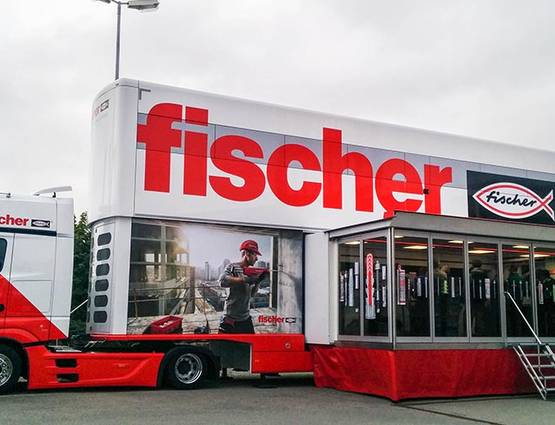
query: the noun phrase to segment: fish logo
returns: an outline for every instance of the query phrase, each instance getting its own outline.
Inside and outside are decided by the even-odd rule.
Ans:
[[[31,221],[31,226],[33,227],[50,228],[50,222],[49,220],[33,219]]]
[[[555,215],[554,211],[549,204],[554,200],[553,190],[550,191],[548,195],[543,198],[532,190],[524,186],[515,183],[503,182],[491,184],[481,189],[472,196],[479,204],[491,212],[502,217],[512,219],[520,219],[530,217],[535,215],[541,211],[545,211],[551,219],[555,222]]]

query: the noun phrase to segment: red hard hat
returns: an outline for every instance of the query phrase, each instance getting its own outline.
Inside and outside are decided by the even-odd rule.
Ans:
[[[240,244],[240,251],[241,251],[245,250],[250,251],[258,255],[262,255],[259,251],[258,245],[256,241],[252,240],[246,240]]]

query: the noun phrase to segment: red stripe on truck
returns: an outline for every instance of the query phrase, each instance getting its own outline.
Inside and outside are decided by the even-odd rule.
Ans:
[[[0,275],[0,304],[4,305],[5,309],[0,315],[0,337],[4,336],[18,341],[24,343],[44,341],[67,338],[67,336],[60,330],[15,287],[4,276]]]

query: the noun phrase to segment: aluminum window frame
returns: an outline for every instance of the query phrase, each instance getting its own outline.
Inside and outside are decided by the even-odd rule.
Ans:
[[[534,317],[536,322],[534,329],[537,334],[542,341],[550,343],[555,343],[555,336],[549,337],[543,336],[539,334],[539,316],[537,294],[536,270],[535,251],[538,244],[542,248],[555,249],[555,243],[532,241],[530,244],[531,252],[531,256],[534,270],[533,281],[533,291],[537,301],[533,304],[536,309]]]
[[[468,269],[468,237],[464,235],[455,233],[429,232],[430,238],[430,248],[429,265],[431,269],[431,281],[433,282],[435,277],[433,267],[433,243],[434,239],[463,240],[463,263],[464,271],[463,275],[465,280],[464,284],[465,290],[465,304],[466,336],[449,337],[435,336],[435,291],[431,291],[434,293],[432,306],[433,314],[431,318],[433,322],[433,328],[432,339],[434,343],[470,343],[470,307]]]
[[[508,336],[507,322],[507,304],[511,301],[505,297],[505,280],[503,262],[503,245],[528,244],[528,259],[530,267],[530,281],[532,304],[532,327],[537,334],[537,330],[536,321],[537,323],[536,307],[535,286],[535,273],[533,257],[531,255],[533,240],[527,239],[507,239],[499,238],[500,272],[500,280],[502,280],[503,292],[503,308],[505,311],[505,320],[503,324],[505,338],[504,339],[505,345],[510,345],[522,342],[533,342],[536,340],[532,337],[512,337]],[[520,314],[519,316],[518,316],[521,321]]]
[[[396,326],[392,327],[395,329],[395,343],[433,343],[434,320],[433,311],[434,298],[433,282],[430,278],[432,269],[431,254],[431,241],[429,232],[421,231],[416,231],[400,228],[392,227],[392,248],[391,265],[390,269],[392,270],[396,259],[395,254],[395,245],[394,241],[398,231],[402,234],[402,236],[423,238],[427,240],[427,252],[428,256],[427,263],[428,274],[429,278],[428,283],[428,293],[429,335],[427,336],[397,336],[396,331]],[[395,278],[393,275],[393,271],[391,270],[392,278],[392,297],[394,313],[393,317],[396,318],[397,304],[396,293],[393,289],[393,282]]]
[[[466,268],[467,278],[469,289],[467,293],[468,297],[468,313],[470,324],[469,331],[470,343],[486,343],[490,342],[503,343],[506,339],[506,321],[505,308],[504,285],[502,273],[502,245],[501,238],[491,238],[479,236],[476,237],[466,236],[460,239],[465,241],[466,249],[466,260],[468,264]],[[469,250],[469,242],[487,243],[492,245],[496,245],[497,249],[497,269],[498,283],[497,294],[499,303],[500,337],[480,337],[472,336],[472,331],[471,326],[472,316],[470,300],[470,262],[468,250]]]
[[[330,238],[334,248],[333,252],[334,264],[330,270],[337,270],[338,254],[338,247],[340,243],[359,241],[359,275],[363,276],[363,242],[365,238],[386,237],[387,243],[387,293],[389,306],[388,315],[388,337],[364,336],[364,295],[359,296],[359,305],[360,335],[341,335],[337,329],[335,341],[340,342],[373,342],[390,344],[394,348],[398,345],[422,344],[422,347],[438,348],[444,346],[505,346],[521,342],[533,342],[533,337],[507,337],[507,300],[504,293],[505,285],[503,250],[503,245],[528,245],[532,310],[532,324],[534,331],[538,333],[538,301],[536,275],[536,260],[534,256],[536,248],[544,248],[555,249],[555,243],[529,238],[514,238],[474,235],[467,233],[448,232],[425,230],[412,230],[408,228],[395,226],[391,221],[382,223],[371,223],[365,228],[361,225],[351,229],[345,229]],[[395,263],[395,234],[426,239],[428,244],[428,274],[430,278],[429,295],[429,336],[422,337],[398,336],[395,322],[397,307],[396,291],[394,287],[396,283],[393,267]],[[435,335],[435,292],[433,288],[434,271],[433,266],[433,241],[438,239],[454,239],[463,241],[463,256],[465,299],[466,336],[458,337],[443,337]],[[500,336],[491,336],[485,337],[472,335],[472,313],[471,306],[469,242],[486,243],[497,246],[497,264],[498,282],[497,293],[499,304]],[[338,326],[339,301],[336,295],[333,309],[335,326]],[[339,286],[338,273],[334,273],[334,288],[337,293]],[[546,342],[555,342],[555,337],[539,337]],[[363,231],[356,233],[361,227]]]
[[[391,228],[384,228],[348,236],[344,236],[332,239],[335,247],[334,263],[338,263],[339,259],[338,248],[340,244],[357,241],[359,242],[359,276],[363,276],[364,267],[363,263],[364,255],[364,250],[363,245],[364,239],[370,238],[383,237],[386,239],[386,263],[388,267],[386,288],[387,292],[388,313],[387,317],[388,323],[388,336],[378,336],[364,335],[364,298],[362,290],[359,299],[359,335],[345,335],[340,333],[339,326],[339,296],[334,303],[335,320],[337,328],[337,342],[369,342],[393,344],[392,318],[393,304],[392,306],[391,261]],[[339,274],[336,272],[333,280],[334,284],[334,291],[337,295],[339,287]],[[338,265],[334,264],[334,270],[338,271]]]
[[[335,240],[335,253],[334,260],[336,273],[334,279],[335,284],[334,287],[334,292],[336,295],[335,309],[336,315],[337,337],[337,341],[361,341],[363,330],[361,327],[362,322],[361,321],[362,314],[361,309],[361,300],[363,297],[359,296],[359,335],[349,335],[341,333],[339,320],[340,318],[340,309],[339,305],[340,301],[339,292],[339,287],[340,283],[339,278],[339,246],[345,243],[359,241],[359,251],[358,255],[359,267],[359,277],[360,274],[361,244],[360,236],[356,237],[346,237]]]

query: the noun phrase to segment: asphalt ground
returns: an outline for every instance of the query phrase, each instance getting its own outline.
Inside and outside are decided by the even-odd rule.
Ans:
[[[104,389],[37,391],[30,392],[23,389],[13,394],[0,396],[0,424],[46,425],[51,424],[119,424],[173,424],[271,425],[298,424],[333,425],[392,424],[428,425],[439,424],[489,424],[534,425],[555,424],[555,398],[551,401],[543,401],[539,396],[487,397],[451,400],[408,401],[395,403],[383,398],[314,387],[311,376],[307,375],[270,378],[264,382],[256,378],[242,374],[234,374],[234,380],[210,384],[205,388],[193,391],[126,389]]]

